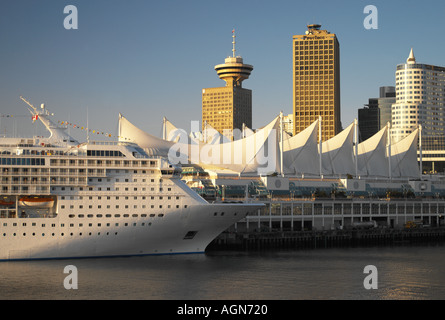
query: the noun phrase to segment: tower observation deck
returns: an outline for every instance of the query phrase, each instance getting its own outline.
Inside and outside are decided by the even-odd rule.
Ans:
[[[253,65],[244,64],[242,57],[236,56],[235,43],[235,39],[236,37],[234,31],[232,31],[233,43],[232,41],[233,47],[232,51],[234,56],[226,58],[224,64],[215,65],[215,69],[219,77],[226,82],[226,86],[242,87],[242,81],[243,81],[249,78],[250,74],[253,69]]]

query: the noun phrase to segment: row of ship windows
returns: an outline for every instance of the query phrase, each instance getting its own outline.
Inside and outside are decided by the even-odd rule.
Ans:
[[[118,178],[114,179],[113,180],[116,182],[137,182],[139,181],[135,178],[136,179],[129,179],[127,178],[122,181]],[[100,178],[96,178],[98,179],[94,179],[98,182],[102,182],[106,180],[104,179]],[[151,184],[152,183],[155,183],[155,179],[150,179]],[[109,182],[111,182],[112,179],[110,178],[107,178],[106,181]],[[142,179],[142,182],[147,182],[147,179]],[[159,181],[161,184],[163,181],[162,177]],[[89,181],[92,182],[93,180],[93,178],[89,178]]]
[[[33,165],[44,166],[45,164],[45,159],[35,158],[0,158],[0,164],[3,165],[18,165],[22,166],[27,165]]]
[[[156,216],[155,214],[145,215],[147,214],[142,214],[141,217],[146,217],[148,216],[152,218],[156,217]],[[46,228],[48,224],[42,223],[41,226],[42,228]],[[58,226],[54,223],[53,223],[49,226],[53,228],[57,227]],[[25,222],[21,224],[21,227],[26,227],[28,224]],[[33,227],[37,227],[37,223],[33,222],[31,225]],[[62,223],[61,222],[60,227],[66,227],[66,223]],[[70,222],[69,227],[75,227],[75,223],[71,223]],[[84,227],[84,223],[80,223],[79,222],[78,227]],[[12,225],[13,227],[17,227],[18,223],[14,222]],[[3,223],[2,226],[7,228],[8,224],[9,223]],[[93,223],[89,223],[87,227],[93,227]],[[158,214],[157,217],[164,217],[164,214]],[[109,227],[111,226],[110,222],[103,225],[105,225]],[[141,221],[141,226],[143,226],[147,223]],[[97,223],[97,226],[100,227],[102,226],[102,223]],[[113,224],[117,227],[121,224],[118,223]],[[136,227],[137,223],[135,222],[131,224]],[[127,226],[130,224],[128,223],[124,223],[123,226]],[[151,222],[147,224],[151,226]],[[133,218],[136,215],[132,215]],[[117,216],[121,216],[119,215],[114,215]],[[129,216],[127,215],[122,215],[125,216]]]
[[[155,218],[156,216],[160,218],[164,217],[164,214],[141,214],[140,217],[146,217]],[[141,222],[140,225],[143,226],[147,225],[149,226],[153,223],[149,222],[147,223],[145,222]],[[34,222],[30,224],[33,227],[37,227],[37,223]],[[15,222],[11,224],[13,227],[17,227],[18,223]],[[68,227],[75,227],[75,223],[70,223]],[[84,223],[79,223],[77,227],[84,227]],[[42,228],[46,228],[47,224],[43,223],[41,225]],[[123,223],[122,226],[129,226],[131,223]],[[61,223],[59,227],[66,227],[65,223]],[[26,227],[27,223],[25,222],[21,224],[22,227]],[[9,223],[3,223],[2,226],[7,227]],[[87,227],[93,227],[93,223],[89,223]],[[97,227],[102,227],[102,223],[97,223]],[[105,226],[110,227],[112,223],[106,223]],[[121,217],[121,214],[115,214],[114,217]],[[224,217],[224,212],[220,212],[219,215]],[[53,228],[57,227],[54,222],[51,226]],[[218,212],[214,212],[213,216],[218,216]],[[138,214],[133,214],[131,217],[138,217]],[[115,223],[114,226],[119,227],[120,223]],[[97,214],[96,217],[104,217],[100,214]],[[130,217],[128,214],[124,214],[123,217]],[[70,215],[70,218],[74,218],[76,215]],[[137,226],[136,221],[131,225]],[[83,214],[79,214],[78,217],[83,217]],[[111,215],[107,214],[106,217],[111,217]],[[93,217],[93,215],[88,215],[88,217]],[[233,214],[237,216],[237,213]]]
[[[185,236],[183,239],[185,240],[190,239],[194,239],[192,238],[196,235],[197,231],[189,231]],[[88,236],[92,236],[93,234],[94,233],[90,232],[89,231]],[[74,233],[72,232],[68,234],[70,235],[68,236],[74,236]],[[101,236],[101,232],[97,232],[97,236]],[[57,234],[54,233],[51,233],[52,238],[53,237]],[[24,233],[21,235],[25,237],[28,234]],[[32,236],[36,236],[36,232],[32,233]],[[3,237],[5,237],[8,235],[5,233],[3,233]],[[106,232],[105,235],[110,235],[110,232]],[[13,233],[12,236],[17,236],[17,233]],[[59,234],[63,237],[64,235],[65,237],[65,233],[64,233]],[[152,224],[153,223],[148,223],[147,226],[151,226]],[[81,236],[84,234],[81,232],[80,231],[79,236]],[[41,236],[44,237],[46,233],[42,233]],[[118,235],[118,232],[114,232],[114,235]],[[145,226],[145,223],[142,223],[141,226]],[[128,226],[128,224],[125,224],[125,226]],[[136,226],[136,224],[133,225]]]
[[[75,200],[75,197],[73,196],[69,196],[70,200]],[[140,198],[143,200],[145,200],[149,197],[143,196]],[[78,196],[78,200],[83,200],[83,196]],[[129,201],[129,198],[130,197],[126,196],[122,198]],[[66,200],[64,199],[68,197],[63,196],[61,196],[61,200]],[[89,196],[88,198],[89,200],[93,200],[93,196]],[[98,196],[97,199],[98,200],[102,200],[102,196]],[[159,196],[159,200],[163,200],[164,198],[163,196]],[[153,200],[156,198],[154,196],[150,196],[150,199]],[[169,197],[165,197],[169,200],[173,199],[172,198],[171,196],[167,196]],[[111,200],[111,197],[109,196],[106,197],[107,200]],[[116,200],[120,200],[120,197],[118,196],[115,197]],[[133,197],[134,200],[138,200],[138,197],[136,196]],[[175,198],[176,200],[180,200],[178,199],[181,197],[177,196]]]
[[[8,235],[5,233],[3,233],[3,237],[5,237]],[[87,234],[90,236],[92,236],[92,233],[90,232]],[[55,237],[55,233],[52,233],[51,236]],[[99,236],[102,234],[99,232],[96,234]],[[11,234],[14,236],[17,236],[17,234],[15,233]],[[42,233],[41,236],[44,237],[45,235],[45,233]],[[32,236],[36,236],[36,234],[34,233],[32,233]],[[65,234],[63,233],[61,233],[61,236],[65,236]],[[70,236],[74,236],[74,234],[72,233],[70,233]],[[106,235],[108,235],[111,233],[107,232],[106,231]],[[80,233],[79,232],[79,236],[81,236],[84,234]],[[117,235],[118,233],[119,232],[115,232],[114,235]],[[23,233],[23,236],[26,236],[26,233]],[[151,223],[148,224],[151,225]]]
[[[145,223],[141,223],[141,226],[150,226],[153,224],[150,222],[146,224]],[[2,233],[3,237],[7,237],[7,233]],[[93,234],[94,233],[90,232],[89,231],[88,236],[92,236]],[[72,232],[68,234],[71,236],[74,236],[74,233]],[[61,237],[65,236],[65,233],[60,233]],[[12,233],[12,236],[17,236],[17,233]],[[56,236],[56,234],[55,233],[51,233],[51,236]],[[33,231],[32,236],[36,236],[36,233],[34,232]],[[110,236],[110,232],[106,232],[105,234]],[[124,226],[128,226],[130,224],[126,223],[125,222]],[[101,234],[101,232],[97,232],[97,235],[100,236]],[[22,236],[26,236],[28,234],[24,233],[23,232]],[[79,236],[81,236],[84,234],[81,232],[80,231]],[[43,233],[41,235],[42,237],[46,235],[47,234]],[[114,232],[114,235],[118,235],[118,232]],[[136,226],[135,222],[132,226]],[[118,224],[115,225],[118,226]]]
[[[141,208],[144,209],[148,207],[146,205],[142,205]],[[88,209],[93,209],[93,205],[89,205]],[[103,206],[99,205],[98,204],[97,209],[101,209],[102,207]],[[139,208],[138,207],[136,204],[132,207],[135,209]],[[153,204],[149,207],[152,209],[156,208],[155,207]],[[70,205],[70,208],[68,209],[74,209],[74,205]],[[61,209],[65,209],[65,205],[61,205]],[[83,205],[79,205],[79,209],[83,209]],[[129,209],[129,205],[125,205],[125,209]],[[115,208],[118,209],[120,208],[119,205],[116,205]],[[163,205],[159,205],[159,208],[162,209],[163,207]],[[168,208],[172,208],[171,204],[166,207]],[[107,205],[107,209],[110,209],[110,205]],[[176,208],[180,208],[180,206],[176,204]],[[187,208],[187,205],[185,205],[184,208]]]
[[[153,224],[150,222],[147,223],[143,222],[139,225],[142,227],[146,226],[150,226]],[[126,227],[130,225],[129,223],[125,223],[122,225]],[[106,225],[107,227],[111,227],[111,223],[107,223]],[[94,234],[90,231],[87,235],[91,236]],[[7,237],[7,233],[2,233],[3,237]],[[133,227],[136,227],[137,225],[136,223],[132,223]],[[74,237],[74,233],[71,232],[69,235]],[[116,223],[115,226],[119,228],[119,223]],[[55,236],[56,234],[51,232],[51,236]],[[33,231],[32,236],[36,236],[36,235],[35,231],[34,233]],[[81,236],[84,234],[80,231],[79,236]],[[13,236],[17,236],[17,233],[12,233]],[[61,236],[65,236],[65,233],[60,233]],[[100,227],[102,226],[100,223],[96,226]],[[70,227],[74,227],[74,225],[70,223]],[[83,224],[79,224],[79,227],[83,227]],[[93,225],[89,223],[89,227],[93,227]],[[114,232],[114,236],[118,234],[118,232]],[[98,231],[97,236],[101,235],[100,231],[99,233]],[[24,233],[21,235],[25,236],[28,234]],[[106,232],[106,236],[107,235],[111,234],[108,232]],[[45,232],[40,235],[45,236]],[[52,227],[55,227],[55,224],[53,224]],[[44,225],[41,226],[44,227]]]
[[[70,178],[54,177],[52,176],[49,180],[45,177],[41,177],[38,181],[38,177],[18,176],[12,176],[11,179],[8,177],[2,177],[2,178],[1,182],[6,184],[7,183],[11,181],[16,182],[20,181],[24,183],[32,182],[33,183],[39,182],[44,183],[48,183],[46,182],[51,181],[51,183],[57,183],[57,182],[61,183],[69,181],[72,182],[77,182],[75,181],[82,182],[80,181],[86,182],[85,178],[75,178],[77,177]],[[142,179],[142,183],[146,183],[146,179]],[[88,180],[90,182],[94,182],[93,178]],[[137,182],[137,178],[136,180],[135,178],[133,182]],[[101,179],[98,179],[98,182],[101,182]],[[119,179],[116,179],[116,182],[119,182]],[[152,178],[150,182],[154,182]],[[172,191],[170,187],[168,191]],[[108,187],[107,190],[110,190],[110,187]],[[134,191],[137,191],[136,187]]]
[[[147,216],[152,218],[157,216],[155,215],[157,214],[141,214],[141,217],[147,217]],[[96,214],[96,218],[100,218],[104,217],[104,215],[100,214]],[[85,216],[84,214],[78,214],[77,217],[80,218],[84,218]],[[106,218],[110,218],[114,216],[111,214],[105,214]],[[127,218],[131,217],[129,214],[123,214],[122,217]],[[94,218],[94,214],[88,214],[86,215],[89,218]],[[114,214],[115,219],[116,218],[120,218],[122,216],[119,214]],[[131,216],[133,218],[137,218],[139,214],[132,214]],[[75,218],[76,216],[77,215],[71,214],[70,213],[69,218]],[[219,215],[224,217],[225,213],[226,212],[220,212]],[[162,217],[165,215],[161,213],[157,215],[158,217]],[[214,216],[218,216],[218,212],[214,212],[213,214]],[[188,205],[184,205],[184,209],[188,208]],[[179,205],[176,205],[176,208],[179,208]],[[162,208],[162,204],[158,207]],[[237,214],[235,211],[234,215],[236,216]],[[6,226],[6,223],[4,223],[4,226]],[[24,226],[26,226],[26,223],[24,223]],[[168,207],[170,208],[170,204]],[[32,224],[35,225],[35,223]],[[152,208],[154,207],[153,205]]]
[[[64,191],[68,190],[64,187],[60,187],[58,190],[58,187],[51,187],[52,192],[53,191],[62,190],[60,191]],[[105,191],[105,188],[102,190],[102,187],[98,187],[96,191]],[[88,191],[94,191],[94,188],[92,187],[88,187]],[[139,188],[140,191],[145,191],[148,189],[144,187],[143,188]],[[107,186],[106,191],[112,191],[111,188],[112,187],[108,187]],[[161,192],[165,191],[164,188],[159,188],[159,192]],[[115,187],[114,190],[115,191],[120,191],[119,187]],[[124,191],[130,191],[128,187],[126,187],[125,186]],[[84,188],[80,186],[79,191],[84,191]],[[138,191],[138,188],[134,186],[133,191]],[[152,187],[151,189],[150,187],[150,191],[155,191],[155,188]],[[166,191],[172,191],[170,187],[166,189],[168,190]],[[70,187],[70,190],[73,191],[74,189],[74,187]]]

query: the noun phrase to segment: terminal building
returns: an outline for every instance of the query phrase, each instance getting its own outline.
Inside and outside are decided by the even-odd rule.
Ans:
[[[357,143],[357,126],[354,122],[336,136],[319,144],[317,137],[320,128],[318,120],[294,137],[284,133],[279,117],[251,135],[235,141],[205,142],[188,137],[176,141],[173,124],[169,125],[169,134],[174,140],[164,140],[151,135],[136,127],[122,115],[119,121],[119,135],[123,141],[135,142],[149,154],[174,159],[179,153],[183,153],[182,162],[177,164],[182,170],[182,180],[199,194],[210,201],[262,201],[266,206],[232,226],[238,231],[271,230],[329,230],[335,228],[348,228],[363,222],[385,227],[403,228],[406,223],[414,221],[434,226],[443,225],[445,213],[445,177],[437,175],[421,175],[417,159],[419,129],[415,129],[409,136],[394,144],[388,143],[388,125],[366,141]],[[257,146],[256,152],[251,152],[251,146]],[[227,154],[233,155],[228,162]],[[207,159],[202,154],[212,156]]]

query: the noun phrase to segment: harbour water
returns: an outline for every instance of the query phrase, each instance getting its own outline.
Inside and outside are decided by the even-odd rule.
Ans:
[[[133,300],[299,300],[329,300],[333,299],[354,300],[415,300],[445,299],[445,248],[443,244],[414,245],[316,249],[245,251],[212,251],[205,254],[177,255],[66,260],[0,262],[0,300],[76,300],[80,299]],[[377,289],[366,289],[363,282],[368,275],[363,269],[371,264],[377,269]],[[64,279],[70,275],[63,271],[68,264],[77,268],[77,289],[65,289]]]

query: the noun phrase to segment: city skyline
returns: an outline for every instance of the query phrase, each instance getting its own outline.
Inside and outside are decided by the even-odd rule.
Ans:
[[[116,131],[119,111],[149,133],[160,136],[163,116],[179,127],[190,131],[190,121],[201,120],[201,88],[218,87],[221,80],[215,77],[213,66],[231,54],[232,29],[237,31],[237,52],[255,66],[255,73],[248,81],[248,88],[252,90],[253,128],[262,127],[282,111],[286,114],[292,113],[292,36],[304,33],[307,24],[318,23],[339,37],[341,56],[341,121],[344,129],[357,117],[357,110],[364,105],[369,97],[377,95],[380,86],[393,85],[397,65],[405,61],[407,51],[413,48],[419,63],[444,66],[443,53],[445,45],[426,36],[429,30],[445,31],[445,23],[439,19],[445,5],[427,0],[425,6],[432,5],[437,9],[422,15],[412,1],[382,2],[348,1],[311,4],[286,1],[270,2],[229,2],[223,7],[198,1],[161,3],[149,1],[133,1],[130,5],[121,1],[76,1],[72,2],[48,1],[40,3],[28,1],[0,4],[0,39],[3,49],[0,53],[3,69],[0,84],[1,91],[0,114],[28,115],[26,107],[19,98],[21,94],[36,106],[45,103],[56,119],[86,125],[88,112],[89,127],[104,131]],[[79,30],[66,30],[63,26],[64,17],[63,8],[71,4],[78,8]],[[362,11],[370,3],[378,9],[378,30],[367,30],[362,23],[367,15]],[[231,17],[217,12],[226,8],[236,8]]]

